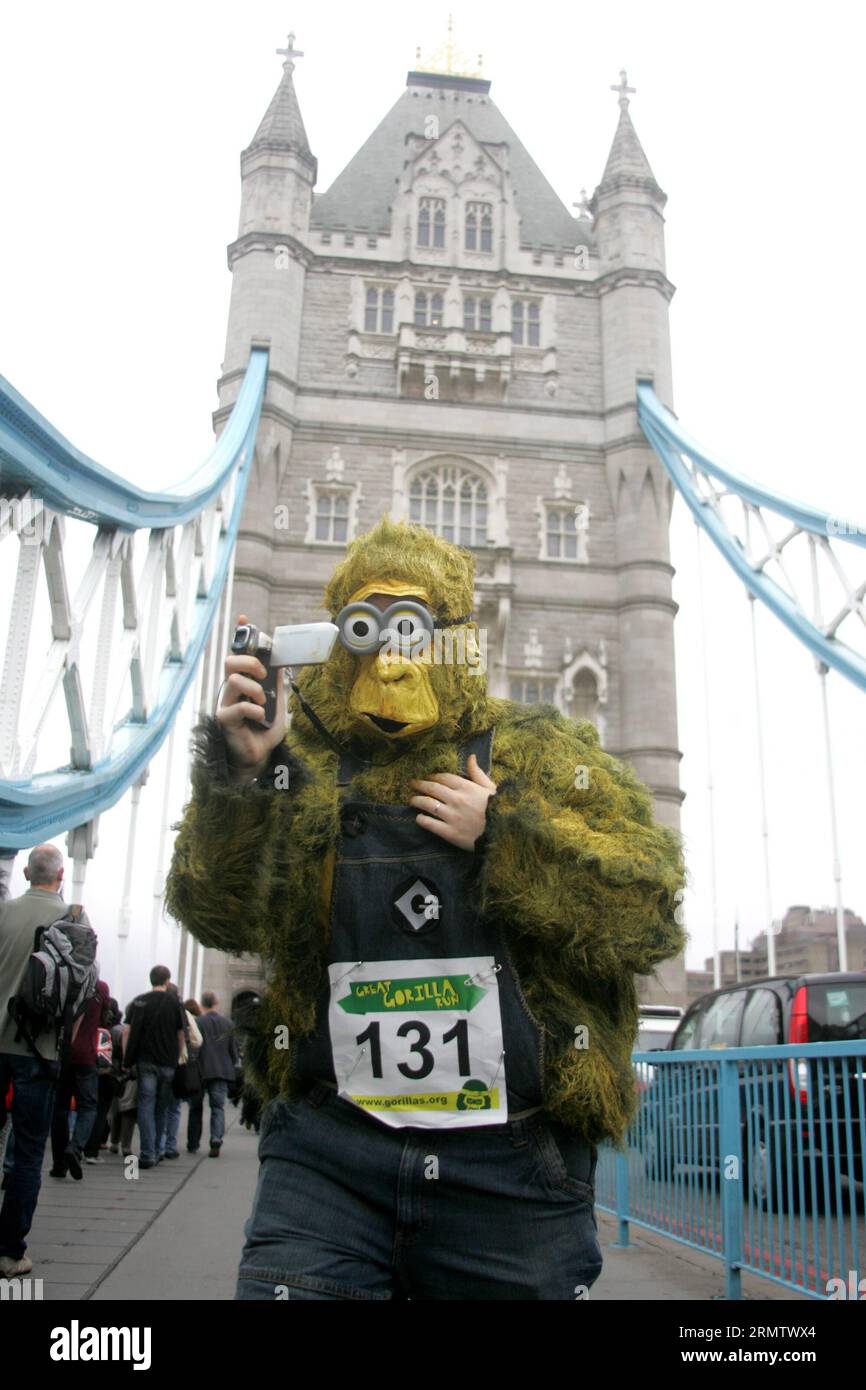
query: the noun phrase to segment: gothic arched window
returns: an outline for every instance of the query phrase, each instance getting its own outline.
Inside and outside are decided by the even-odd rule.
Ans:
[[[418,217],[417,240],[418,245],[425,247],[443,248],[445,244],[445,203],[443,199],[425,197],[420,200]]]
[[[478,202],[471,202],[467,204],[465,225],[465,249],[486,252],[492,252],[493,209],[491,204]]]
[[[464,331],[490,332],[492,327],[492,301],[486,298],[478,299],[474,296],[464,296]]]
[[[381,290],[376,287],[367,287],[365,302],[364,332],[389,334],[393,333],[394,294],[392,290]]]
[[[556,683],[554,679],[531,676],[510,679],[510,699],[516,702],[529,704],[538,703],[553,704],[555,700],[555,689]]]
[[[486,485],[478,476],[458,465],[443,465],[416,473],[409,486],[409,521],[426,526],[444,539],[462,546],[482,546],[487,544],[488,492]]]
[[[576,673],[570,687],[570,700],[567,695],[569,716],[577,720],[583,719],[596,723],[598,719],[598,689],[596,679],[591,669],[582,668]]]
[[[414,310],[414,322],[416,327],[442,327],[444,311],[444,301],[441,293],[435,293],[429,296],[424,292],[420,291],[415,293]]]
[[[316,502],[315,537],[316,541],[326,541],[345,544],[347,538],[349,509],[349,497],[346,491],[331,492],[322,490],[317,492]]]
[[[518,345],[540,346],[540,304],[536,301],[515,300],[512,305],[512,342]]]
[[[561,507],[547,506],[546,511],[546,551],[548,558],[577,559],[578,546],[576,507],[572,504]]]

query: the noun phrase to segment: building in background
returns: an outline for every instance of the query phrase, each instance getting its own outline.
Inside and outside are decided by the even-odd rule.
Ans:
[[[810,973],[827,973],[839,970],[839,952],[835,909],[828,907],[814,910],[806,905],[790,906],[781,920],[774,923],[777,976],[791,976]],[[768,977],[767,935],[763,933],[754,939],[750,948],[739,952],[727,950],[721,952],[721,986]],[[866,970],[866,923],[850,909],[844,909],[845,933],[849,971]],[[687,971],[688,1003],[714,989],[713,961],[708,958],[703,971]]]
[[[322,589],[348,542],[386,514],[424,525],[474,552],[477,568],[475,615],[487,635],[490,690],[518,701],[555,703],[565,714],[595,721],[606,749],[628,762],[653,790],[660,819],[678,827],[680,803],[669,524],[672,488],[636,421],[636,381],[651,378],[662,401],[672,409],[668,308],[674,289],[666,277],[663,209],[666,202],[631,123],[626,73],[616,88],[620,115],[601,182],[571,215],[491,99],[491,83],[447,52],[407,75],[405,91],[327,191],[314,197],[317,170],[294,88],[295,36],[290,36],[279,86],[241,162],[242,196],[238,235],[227,251],[234,283],[215,428],[222,429],[238,393],[253,343],[268,345],[269,378],[236,558],[233,607],[262,626],[321,618]],[[226,1001],[260,982],[256,963],[208,954],[204,981]],[[645,1001],[685,1003],[685,964],[679,958],[639,985]]]

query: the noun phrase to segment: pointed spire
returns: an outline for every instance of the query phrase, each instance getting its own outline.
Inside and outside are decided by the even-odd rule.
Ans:
[[[296,59],[304,56],[302,51],[294,49],[295,33],[289,33],[287,47],[275,51],[286,59],[283,64],[283,76],[251,143],[249,151],[264,145],[295,150],[302,159],[314,166],[316,162],[309,145],[292,77]]]
[[[620,71],[620,84],[611,86],[611,90],[617,92],[620,111],[619,121],[599,188],[603,190],[623,178],[632,183],[636,180],[652,185],[653,190],[660,190],[646,155],[640,143],[629,113],[629,95],[634,93],[636,89],[628,85],[626,69]]]

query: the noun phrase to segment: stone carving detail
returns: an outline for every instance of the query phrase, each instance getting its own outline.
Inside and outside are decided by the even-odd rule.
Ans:
[[[554,497],[557,499],[571,499],[572,495],[572,481],[563,463],[554,478]]]
[[[345,462],[342,458],[339,448],[335,446],[325,465],[326,480],[329,482],[342,482],[345,469]]]
[[[496,343],[488,339],[475,339],[467,336],[466,341],[466,349],[467,353],[491,355],[496,355]]]
[[[538,637],[538,630],[533,628],[529,634],[529,639],[524,645],[524,667],[529,668],[540,668],[543,660],[543,647]]]

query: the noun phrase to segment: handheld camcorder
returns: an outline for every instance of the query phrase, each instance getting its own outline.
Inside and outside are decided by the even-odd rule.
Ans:
[[[241,624],[236,627],[231,646],[232,654],[252,654],[267,668],[268,674],[261,684],[266,696],[264,724],[248,721],[254,727],[271,727],[276,717],[279,674],[285,667],[298,667],[323,663],[329,659],[338,635],[338,627],[330,622],[314,622],[276,627],[272,638],[252,624]]]

